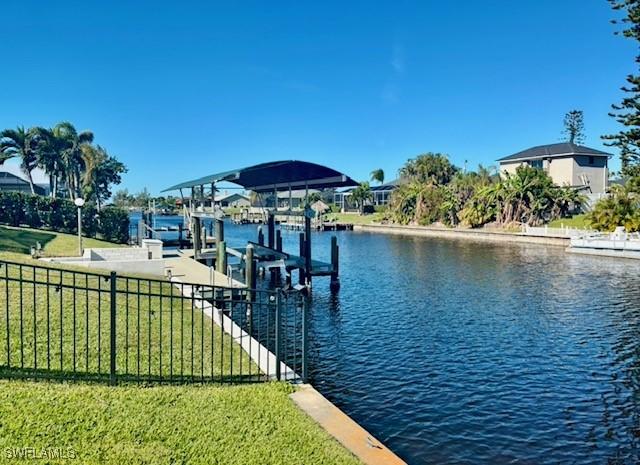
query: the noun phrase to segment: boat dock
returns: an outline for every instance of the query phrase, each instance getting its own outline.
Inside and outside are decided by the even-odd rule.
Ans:
[[[320,223],[316,223],[312,224],[312,229],[319,231],[351,231],[354,229],[354,225],[350,223],[343,223],[325,222]],[[281,229],[299,231],[304,231],[305,223],[284,222],[279,223]]]
[[[222,273],[193,259],[187,254],[182,254],[178,257],[170,258],[165,259],[166,266],[165,267],[166,274],[171,278],[178,278],[182,282],[218,287],[246,288],[245,284]]]

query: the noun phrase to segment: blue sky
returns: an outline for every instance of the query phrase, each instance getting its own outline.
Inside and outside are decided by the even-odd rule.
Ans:
[[[605,0],[494,0],[354,2],[164,2],[160,1],[58,2],[11,0],[3,2],[3,25],[0,36],[5,56],[0,88],[0,127],[52,125],[65,119],[95,132],[96,140],[130,167],[122,185],[135,192],[146,186],[154,193],[177,182],[224,170],[276,159],[298,159],[327,164],[363,181],[373,169],[382,167],[390,180],[407,159],[427,151],[446,152],[457,165],[495,164],[495,159],[531,146],[560,141],[563,115],[573,108],[584,110],[588,146],[603,148],[599,135],[617,130],[617,125],[606,113],[620,98],[625,75],[633,70],[634,44],[614,35],[613,14]]]

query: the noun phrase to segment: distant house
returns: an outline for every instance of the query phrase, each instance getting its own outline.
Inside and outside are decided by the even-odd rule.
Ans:
[[[289,209],[294,210],[303,209],[307,195],[315,194],[319,194],[320,190],[310,189],[307,190],[303,189],[302,190],[282,191],[277,193],[278,203],[277,208],[281,210],[287,210]],[[273,196],[269,199],[267,199],[267,206],[272,207],[273,205]]]
[[[238,193],[234,193],[220,196],[216,196],[215,201],[217,203],[223,208],[232,207],[236,208],[239,207],[247,207],[251,206],[250,199]]]
[[[31,189],[28,180],[17,174],[7,171],[0,171],[0,192],[19,192],[31,194]],[[37,184],[34,187],[35,193],[39,195],[47,195],[47,188]]]
[[[500,172],[513,174],[518,166],[527,165],[542,169],[551,177],[555,184],[562,186],[571,186],[583,189],[588,193],[597,194],[604,193],[608,186],[608,160],[612,155],[602,151],[570,143],[557,143],[548,145],[536,146],[502,158],[498,160],[500,164]]]
[[[372,195],[372,200],[371,204],[378,206],[387,205],[390,201],[391,195],[398,186],[400,182],[399,180],[395,180],[388,183],[371,187]],[[349,199],[354,188],[347,188],[347,189],[334,193],[334,202],[338,207],[342,211],[356,210],[357,206]]]

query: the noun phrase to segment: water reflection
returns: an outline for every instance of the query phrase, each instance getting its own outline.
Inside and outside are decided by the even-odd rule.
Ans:
[[[311,328],[311,378],[317,388],[410,463],[640,463],[640,262],[572,255],[560,249],[538,246],[493,244],[345,232],[338,234],[341,257],[341,290],[335,296],[328,291],[328,281],[317,279],[314,283]],[[328,259],[330,233],[314,234],[314,255],[319,259]],[[255,227],[228,227],[226,236],[239,242],[255,238]],[[283,233],[285,248],[297,251],[297,233]]]

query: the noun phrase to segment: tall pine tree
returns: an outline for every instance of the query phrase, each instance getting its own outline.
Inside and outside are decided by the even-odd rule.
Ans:
[[[580,145],[584,143],[585,137],[584,131],[583,112],[580,110],[572,110],[565,115],[564,122],[564,129],[563,133],[569,143]]]
[[[640,176],[640,54],[634,59],[638,69],[636,73],[628,75],[626,79],[627,83],[622,89],[625,95],[621,102],[612,106],[613,111],[609,114],[624,126],[617,134],[602,136],[607,141],[605,145],[614,146],[620,150],[623,177]],[[615,32],[640,44],[640,0],[608,0],[614,10],[622,12],[625,17],[611,22],[622,26],[621,30]]]

